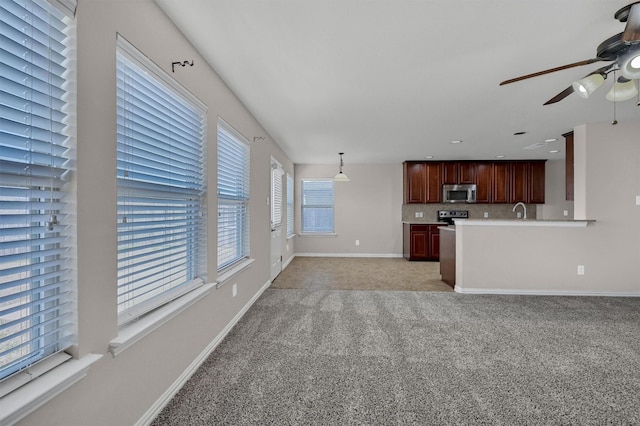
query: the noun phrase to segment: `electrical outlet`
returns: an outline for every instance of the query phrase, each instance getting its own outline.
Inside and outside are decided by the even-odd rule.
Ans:
[[[568,210],[564,210],[563,213],[563,214],[565,217],[568,216]]]
[[[640,195],[637,195],[636,198],[636,205],[640,205]]]
[[[357,238],[355,241],[355,245],[358,246],[360,245],[360,242]]]
[[[415,218],[419,218],[420,216],[420,212],[415,212]]]
[[[232,286],[232,297],[236,297],[237,295],[237,283],[234,283]]]
[[[521,212],[517,212],[517,218],[521,218],[522,217],[522,213]]]
[[[585,273],[585,269],[584,265],[578,265],[577,268],[577,274],[580,275],[584,275]]]
[[[488,212],[484,212],[483,215],[484,218],[488,218],[489,217],[489,213]]]

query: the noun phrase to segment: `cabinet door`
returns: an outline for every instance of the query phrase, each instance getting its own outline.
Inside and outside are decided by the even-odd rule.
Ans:
[[[416,203],[425,203],[426,191],[426,178],[425,169],[426,171],[425,163],[404,163],[404,182],[405,186],[404,190],[405,194],[405,204]]]
[[[463,184],[471,184],[475,183],[476,163],[472,162],[460,162],[458,166],[458,183]]]
[[[429,249],[428,258],[434,260],[439,260],[440,237],[439,230],[437,225],[431,225],[429,228]]]
[[[492,190],[491,186],[492,180],[492,171],[490,162],[479,162],[475,164],[475,181],[472,183],[475,183],[477,187],[476,197],[478,203],[490,203]]]
[[[511,181],[510,202],[514,203],[519,202],[529,203],[529,162],[514,162],[510,164],[511,170]]]
[[[510,203],[510,178],[510,173],[509,163],[505,162],[494,162],[492,165],[492,203]]]
[[[539,162],[531,162],[529,166],[529,203],[544,204],[545,200],[545,163],[541,161]]]
[[[442,162],[442,184],[458,184],[459,175],[459,163],[455,162]]]
[[[442,183],[441,179],[442,173],[442,163],[438,162],[429,162],[425,164],[426,186],[426,190],[425,203],[437,203],[441,202],[441,190]]]
[[[422,260],[427,259],[428,255],[428,231],[416,231],[412,230],[410,234],[411,236],[411,260]]]

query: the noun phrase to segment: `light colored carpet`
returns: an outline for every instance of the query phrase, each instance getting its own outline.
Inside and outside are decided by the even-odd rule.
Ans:
[[[293,288],[316,289],[349,290],[390,290],[413,291],[441,291],[450,292],[454,290],[441,280],[439,262],[411,262],[401,258],[344,258],[322,257],[296,257],[276,278],[270,288]]]
[[[156,425],[501,425],[640,425],[640,298],[621,298],[464,295],[440,292],[353,291],[268,289],[152,424]]]

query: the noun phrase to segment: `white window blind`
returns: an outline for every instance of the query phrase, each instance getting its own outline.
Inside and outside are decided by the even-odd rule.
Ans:
[[[272,161],[271,186],[271,224],[272,230],[279,230],[282,226],[282,213],[283,191],[283,184],[282,180],[284,172],[278,163]]]
[[[125,40],[118,36],[117,51],[117,168],[118,190],[118,307],[119,323],[123,324],[181,295],[202,283],[206,272],[205,240],[206,230],[204,213],[205,173],[206,107]]]
[[[67,68],[70,58],[67,44],[73,32],[72,22],[59,10],[45,1],[35,0],[2,0],[0,7],[0,380],[32,366],[36,362],[63,351],[76,343],[76,316],[74,292],[70,281],[69,234],[71,226],[67,212],[68,204],[67,183],[70,172],[68,165],[72,130],[68,125],[69,105],[64,101],[69,97]],[[34,375],[28,374],[22,382],[28,381]]]
[[[249,253],[249,203],[250,195],[249,146],[248,141],[223,120],[219,118],[218,125],[218,182],[217,186],[218,202],[218,257],[218,272],[248,257]]]
[[[333,181],[317,180],[302,180],[302,233],[334,233],[334,192]]]
[[[287,220],[287,236],[290,236],[294,234],[294,221],[293,217],[294,213],[294,188],[293,177],[287,173],[286,180],[286,198]]]

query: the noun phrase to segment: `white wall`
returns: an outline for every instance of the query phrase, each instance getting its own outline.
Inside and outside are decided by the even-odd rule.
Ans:
[[[300,208],[300,181],[305,178],[332,178],[338,171],[338,160],[336,156],[336,165],[314,165],[304,164],[295,166],[295,202],[296,253],[300,255],[326,255],[396,257],[402,257],[402,164],[372,164],[366,165],[345,163],[344,171],[350,178],[350,182],[336,182],[334,186],[335,204],[335,229],[337,237],[300,236],[301,217]],[[359,240],[360,246],[355,246],[355,240]]]
[[[77,153],[78,277],[79,341],[77,353],[81,356],[91,353],[103,354],[102,359],[91,367],[88,376],[23,420],[21,425],[127,425],[135,423],[246,304],[269,280],[269,254],[270,242],[269,209],[266,200],[269,195],[270,157],[275,157],[289,174],[293,174],[293,165],[242,104],[198,54],[152,0],[119,1],[115,0],[79,0],[77,16],[78,51],[77,70],[78,78]],[[265,137],[265,141],[251,142],[251,256],[256,259],[252,266],[233,277],[238,286],[238,297],[232,298],[230,285],[214,290],[209,295],[115,358],[107,353],[108,344],[118,333],[116,310],[116,85],[115,66],[116,32],[123,36],[208,106],[208,276],[211,281],[216,279],[216,122],[219,115],[251,141],[255,135]],[[196,65],[171,71],[171,62],[192,59]],[[284,254],[286,262],[295,249],[290,240],[290,251]]]
[[[640,194],[640,123],[621,123],[616,126],[604,123],[578,126],[575,130],[575,218],[596,220],[593,224],[583,228],[545,228],[506,226],[462,226],[457,237],[460,272],[458,276],[462,290],[475,291],[486,290],[532,292],[539,291],[581,294],[629,294],[640,295],[640,206],[636,205],[636,196]],[[585,275],[577,275],[577,265],[585,265]]]

